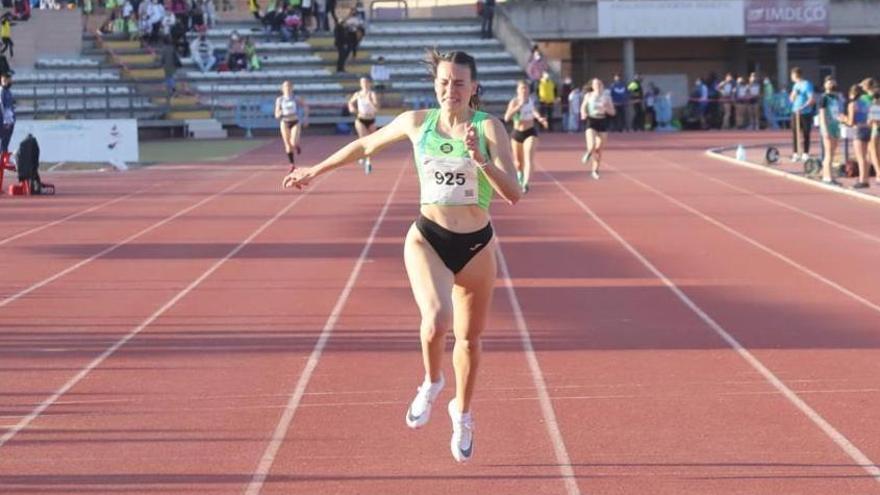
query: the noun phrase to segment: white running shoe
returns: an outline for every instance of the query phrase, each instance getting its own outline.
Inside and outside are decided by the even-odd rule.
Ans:
[[[435,383],[424,382],[418,389],[417,393],[406,413],[406,423],[408,427],[415,429],[420,428],[426,424],[430,418],[431,408],[433,402],[442,390],[445,384],[445,378],[441,375],[440,380]]]
[[[368,157],[363,160],[363,164],[365,175],[369,175],[371,173],[372,169],[371,161],[369,157]]]
[[[587,164],[589,161],[591,156],[591,152],[589,151],[588,151],[583,155],[581,160],[583,164]]]
[[[471,459],[473,454],[474,442],[474,427],[473,420],[470,414],[462,415],[456,406],[456,400],[453,398],[448,405],[448,411],[452,424],[453,431],[451,439],[451,451],[454,458],[457,462],[462,463],[466,462]]]
[[[594,170],[591,173],[592,178],[596,180],[600,180],[598,179],[600,178],[598,172]]]

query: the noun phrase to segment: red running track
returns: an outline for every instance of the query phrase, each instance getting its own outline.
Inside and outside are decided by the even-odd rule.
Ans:
[[[880,427],[875,419],[880,408],[880,283],[877,276],[880,220],[876,205],[735,167],[702,155],[707,147],[762,137],[727,133],[613,135],[602,180],[592,181],[581,164],[582,141],[578,136],[542,135],[532,192],[515,208],[498,203],[492,209],[504,260],[494,302],[474,412],[478,427],[475,460],[462,467],[448,453],[450,427],[441,406],[429,426],[415,433],[404,426],[403,415],[421,377],[416,312],[402,265],[402,238],[417,212],[417,188],[406,146],[382,152],[368,178],[355,167],[337,171],[301,194],[279,191],[281,149],[275,142],[242,156],[236,166],[201,165],[145,169],[122,174],[56,176],[60,195],[53,198],[0,198],[4,211],[0,239],[0,493],[410,494],[415,493],[547,494],[720,493],[779,494],[880,493]],[[309,138],[304,160],[316,160],[343,142],[338,138]]]

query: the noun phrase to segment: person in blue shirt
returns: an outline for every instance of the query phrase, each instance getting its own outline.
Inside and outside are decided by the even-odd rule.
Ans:
[[[613,82],[610,87],[610,91],[615,113],[612,118],[611,125],[613,131],[620,132],[628,130],[625,117],[625,107],[628,102],[629,95],[626,84],[622,81],[619,74],[614,74],[613,78]]]
[[[810,137],[816,100],[812,83],[802,77],[802,70],[798,67],[793,67],[790,73],[791,80],[793,84],[789,97],[792,106],[791,117],[791,125],[793,140],[793,152],[792,161],[805,161],[809,158],[810,142]],[[801,133],[799,138],[798,131]]]

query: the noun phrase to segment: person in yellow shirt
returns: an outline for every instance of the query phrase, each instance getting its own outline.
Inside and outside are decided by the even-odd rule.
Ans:
[[[260,6],[256,0],[248,0],[248,7],[249,11],[254,17],[257,21],[261,21]]]
[[[544,71],[541,78],[538,83],[538,98],[540,106],[540,114],[544,116],[548,123],[547,129],[552,132],[553,114],[554,105],[557,99],[557,93],[556,84],[551,78],[549,72]]]
[[[10,58],[14,58],[13,47],[13,42],[11,36],[11,27],[12,25],[9,13],[5,13],[0,20],[0,40],[2,40],[2,48],[0,48],[0,54],[5,53],[8,49]]]

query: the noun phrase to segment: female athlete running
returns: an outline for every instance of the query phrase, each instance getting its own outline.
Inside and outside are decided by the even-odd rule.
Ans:
[[[282,186],[302,188],[318,176],[367,156],[394,142],[408,138],[413,144],[421,193],[420,215],[410,228],[404,244],[404,260],[413,293],[421,314],[421,342],[425,377],[405,415],[406,424],[412,428],[423,427],[428,421],[433,403],[445,384],[441,364],[446,334],[451,328],[455,338],[453,357],[456,391],[447,408],[452,422],[451,450],[456,461],[468,461],[474,453],[474,432],[471,405],[481,353],[480,337],[486,326],[496,275],[495,248],[488,207],[494,191],[512,204],[519,200],[522,192],[516,180],[507,133],[499,120],[476,110],[477,71],[475,60],[468,54],[456,51],[446,54],[430,53],[429,61],[439,108],[404,112],[377,132],[354,141],[313,167],[296,169],[284,178]]]

